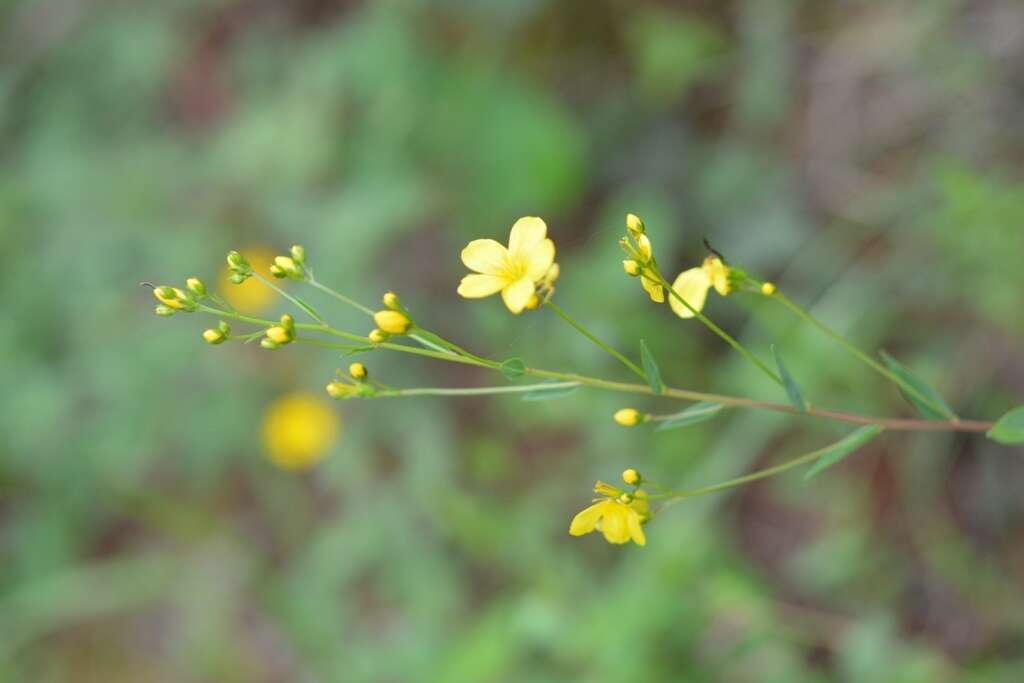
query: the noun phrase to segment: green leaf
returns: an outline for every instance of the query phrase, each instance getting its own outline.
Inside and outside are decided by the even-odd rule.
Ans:
[[[659,368],[653,356],[650,352],[644,340],[641,340],[641,356],[642,366],[651,390],[656,394],[662,394],[664,387]]]
[[[664,431],[676,429],[688,426],[709,420],[713,418],[723,410],[724,406],[720,404],[711,402],[700,402],[692,405],[680,413],[668,419],[661,422],[656,429],[656,431]]]
[[[417,327],[414,333],[409,335],[413,340],[418,342],[423,346],[434,350],[457,355],[445,342],[442,338],[435,334]]]
[[[785,388],[790,401],[795,408],[801,412],[806,412],[807,408],[800,387],[789,372],[775,346],[773,344],[771,348],[779,372],[784,382]]]
[[[1024,443],[1024,405],[1011,410],[1001,417],[991,429],[987,433],[987,437],[1001,444],[1012,445]]]
[[[320,323],[324,323],[324,320],[314,308],[299,297],[292,295],[294,302],[308,314]]]
[[[513,381],[522,377],[525,373],[526,368],[524,362],[519,358],[512,358],[505,361],[501,364],[500,369],[506,378]]]
[[[581,387],[577,386],[555,386],[551,388],[539,388],[523,395],[522,401],[542,401],[559,399],[567,397],[575,393]],[[552,380],[551,384],[564,384],[564,383]]]
[[[858,429],[839,441],[823,449],[819,457],[805,475],[804,479],[808,480],[825,469],[834,465],[857,450],[882,432],[883,428],[877,425],[868,425]]]
[[[941,421],[952,419],[956,419],[956,415],[938,392],[931,387],[923,380],[909,369],[883,350],[880,354],[890,369],[900,380],[908,385],[927,400],[922,400],[917,396],[907,392],[901,385],[900,392],[904,397],[925,419]]]

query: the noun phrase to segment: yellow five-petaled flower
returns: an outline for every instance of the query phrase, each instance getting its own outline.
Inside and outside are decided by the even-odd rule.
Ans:
[[[673,296],[669,302],[674,312],[681,318],[691,318],[695,315],[693,311],[700,312],[704,307],[709,289],[714,288],[722,297],[727,295],[733,290],[730,281],[730,268],[717,256],[708,256],[700,267],[690,269],[685,271],[678,276],[673,285],[674,291],[689,304],[689,308]]]
[[[500,292],[505,305],[513,314],[519,314],[525,309],[554,266],[555,245],[547,236],[547,227],[544,221],[537,217],[522,217],[511,228],[508,248],[493,239],[480,239],[470,242],[461,253],[462,262],[475,273],[464,276],[459,286],[458,293],[465,298],[483,298]]]
[[[596,499],[594,503],[577,514],[570,524],[569,533],[574,536],[581,536],[596,530],[601,531],[608,542],[614,544],[624,544],[631,540],[642,547],[647,542],[641,525],[650,517],[647,495],[639,490],[632,494],[623,492],[600,481],[595,484],[594,491],[606,497],[602,499]]]

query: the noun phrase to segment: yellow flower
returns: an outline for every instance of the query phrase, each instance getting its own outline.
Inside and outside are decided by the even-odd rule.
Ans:
[[[647,496],[641,490],[634,494],[623,493],[614,487],[597,481],[594,490],[606,497],[595,500],[594,504],[581,511],[572,520],[569,530],[570,535],[580,536],[596,530],[601,531],[608,543],[623,544],[631,540],[642,547],[647,542],[641,525],[650,517]]]
[[[257,315],[265,311],[270,305],[276,295],[270,288],[253,278],[248,279],[242,283],[237,285],[229,281],[232,274],[231,268],[225,268],[219,278],[219,290],[231,305],[243,313]],[[273,261],[274,255],[272,251],[262,246],[254,246],[241,251],[256,272],[267,273]]]
[[[266,411],[263,422],[263,443],[268,458],[279,467],[289,470],[305,470],[318,463],[335,443],[341,431],[340,420],[327,402],[313,395],[297,393],[284,396],[273,403]]]
[[[696,311],[701,311],[705,304],[708,291],[713,287],[720,295],[725,296],[731,292],[731,285],[729,280],[730,268],[716,256],[708,256],[702,266],[685,271],[678,276],[673,285],[673,289]],[[673,311],[681,318],[694,318],[694,313],[676,298],[672,297],[669,301]]]
[[[546,237],[547,227],[544,221],[537,217],[522,217],[511,228],[508,248],[492,239],[480,239],[470,242],[461,253],[462,262],[475,273],[463,277],[457,292],[465,298],[482,298],[501,292],[504,303],[513,314],[519,314],[524,310],[537,290],[537,285],[558,277],[554,270],[555,244]]]
[[[767,296],[771,296],[775,294],[777,289],[775,284],[771,282],[764,282],[761,286],[760,290],[763,295]]]
[[[644,421],[644,417],[638,410],[631,408],[623,408],[615,413],[613,417],[615,422],[622,426],[630,427],[635,426]]]
[[[383,310],[374,313],[374,321],[378,329],[390,335],[403,335],[411,329],[412,323],[408,317],[403,313],[399,311],[389,310]]]

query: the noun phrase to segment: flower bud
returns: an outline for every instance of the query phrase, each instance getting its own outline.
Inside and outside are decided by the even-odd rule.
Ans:
[[[637,425],[644,421],[643,416],[638,410],[631,408],[625,408],[616,412],[613,417],[615,422],[622,426],[628,427],[632,427]]]
[[[227,322],[222,320],[223,321],[219,321],[217,329],[221,332],[226,336],[230,335],[231,331],[231,326]]]
[[[378,328],[382,331],[392,335],[402,335],[407,333],[412,327],[412,322],[403,312],[388,310],[383,310],[374,314],[374,320]]]
[[[264,337],[260,343],[261,347],[265,349],[272,350],[279,348],[280,345],[276,343],[268,337]]]
[[[305,252],[304,248],[300,245],[293,245],[290,250],[291,257],[294,261],[296,263],[300,265],[305,265]]]
[[[289,314],[285,314],[280,317],[280,326],[286,330],[290,332],[294,332],[295,326],[294,318]]]
[[[775,294],[777,290],[776,285],[771,282],[764,282],[761,286],[760,290],[763,295],[767,296],[771,296]]]
[[[650,239],[645,234],[641,234],[636,237],[638,251],[644,263],[649,263],[653,256],[653,248]]]
[[[628,485],[632,486],[636,486],[640,484],[642,480],[640,473],[637,470],[630,468],[623,471],[622,476],[623,481]]]
[[[295,280],[300,280],[304,278],[305,274],[304,267],[292,257],[286,256],[276,256],[270,270],[275,277],[286,277]]]
[[[237,251],[232,250],[227,255],[227,263],[230,269],[234,271],[247,271],[251,269],[249,262]]]
[[[617,498],[618,502],[623,504],[628,505],[634,501],[634,496],[629,493],[623,493]]]
[[[633,277],[639,276],[643,270],[641,265],[636,261],[632,259],[623,260],[623,268],[626,274]]]
[[[155,315],[162,317],[171,317],[176,313],[175,309],[165,305],[160,305],[155,308]]]
[[[283,326],[274,326],[266,329],[266,338],[275,344],[275,347],[290,343],[294,338],[294,333]]]
[[[382,301],[384,306],[388,309],[393,311],[397,311],[401,309],[401,303],[397,294],[389,291],[383,295]]]
[[[207,293],[206,287],[203,281],[196,277],[192,277],[186,280],[186,285],[189,291],[201,298],[205,297]]]
[[[232,283],[237,285],[241,284],[247,280],[249,276],[241,273],[234,273],[228,278]]]
[[[387,341],[390,335],[383,331],[379,329],[373,329],[368,335],[368,340],[373,344],[379,344]]]
[[[628,213],[626,219],[626,227],[632,237],[636,239],[645,232],[645,227],[643,222],[639,217],[632,213]]]
[[[354,387],[343,382],[337,381],[333,381],[326,386],[326,391],[331,398],[338,399],[348,398],[354,394]]]
[[[543,286],[548,289],[552,288],[559,278],[560,276],[560,266],[557,262],[552,264],[542,281]]]
[[[215,345],[222,344],[227,338],[224,332],[219,329],[208,329],[203,332],[203,338],[208,344]]]
[[[535,292],[530,298],[525,305],[525,310],[534,310],[538,308],[541,304],[541,300],[539,296]]]
[[[277,265],[273,264],[269,267],[269,271],[273,277],[279,279],[283,279],[287,277],[286,271]]]
[[[357,380],[364,380],[368,375],[368,371],[364,364],[359,362],[354,362],[349,367],[349,373],[351,377]]]

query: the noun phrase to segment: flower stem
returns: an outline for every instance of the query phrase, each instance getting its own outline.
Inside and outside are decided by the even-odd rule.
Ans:
[[[375,314],[373,310],[346,296],[322,284],[316,280],[311,273],[307,272],[306,282],[311,286],[336,299],[358,310],[363,313],[372,317]]]
[[[692,401],[706,401],[732,407],[765,410],[801,416],[811,416],[862,425],[877,425],[890,430],[950,432],[985,432],[992,428],[994,423],[974,420],[936,421],[919,419],[881,418],[811,407],[803,413],[792,405],[670,387],[666,387],[659,396]],[[485,358],[469,357],[389,342],[373,345],[368,338],[317,324],[295,324],[298,330],[323,333],[357,343],[361,346],[394,351],[499,371],[502,363]],[[524,374],[541,379],[549,379],[617,392],[655,396],[648,384],[631,384],[571,373],[527,367]],[[198,310],[213,315],[266,327],[277,323],[272,321],[220,310],[200,304]],[[296,343],[314,344],[321,347],[348,351],[354,348],[351,344],[335,344],[302,336],[295,338]]]
[[[780,386],[785,386],[781,377],[737,340],[726,332],[683,298],[678,293],[670,283],[663,277],[659,271],[653,271],[661,285],[665,287],[672,297],[683,304],[696,318],[765,374],[774,382]]]
[[[422,388],[400,389],[377,393],[378,397],[395,397],[432,395],[437,396],[472,396],[523,393],[556,389],[566,389],[581,386],[579,382],[551,382],[537,384],[487,387],[459,388]]]
[[[326,321],[311,307],[288,293],[267,278],[253,271],[252,276],[301,309],[320,324],[326,326]]]
[[[801,319],[815,327],[836,342],[852,355],[898,386],[906,393],[954,422],[960,420],[954,415],[950,414],[948,409],[943,406],[938,405],[928,397],[877,361],[859,349],[834,330],[816,318],[808,311],[788,298],[780,292],[776,292],[772,297]]]
[[[815,460],[830,450],[836,444],[832,444],[800,456],[783,463],[713,485],[690,490],[682,491],[667,492],[650,497],[650,500],[669,499],[675,501],[704,495],[734,488],[759,480],[771,477]]]
[[[631,371],[642,379],[647,380],[646,373],[634,363],[609,345],[603,342],[590,332],[574,319],[570,316],[560,307],[552,301],[549,300],[544,303],[567,323],[589,340],[597,346],[618,360]]]

